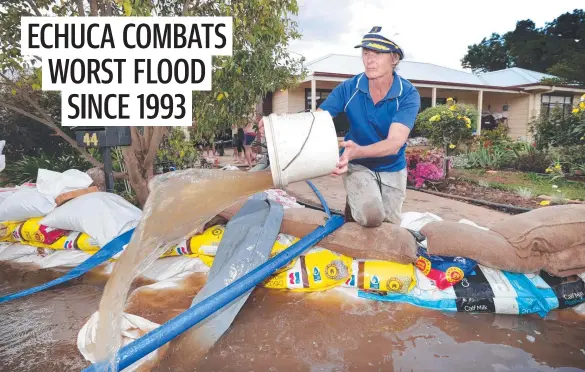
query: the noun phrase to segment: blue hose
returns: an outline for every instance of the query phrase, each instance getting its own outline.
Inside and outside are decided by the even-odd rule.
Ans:
[[[117,361],[117,370],[124,369],[162,346],[208,317],[219,309],[227,305],[251,289],[307,250],[328,235],[343,225],[344,217],[335,214],[324,225],[319,227],[299,241],[245,275],[159,327],[120,349]],[[107,370],[107,362],[99,362],[86,368],[83,372],[101,372]]]
[[[331,217],[331,213],[327,203],[323,196],[313,183],[310,181],[306,181],[307,183],[312,189],[315,193],[319,199],[322,205],[325,212],[329,218]]]
[[[112,240],[85,261],[61,277],[41,285],[18,292],[1,297],[0,298],[0,303],[6,302],[33,294],[77,278],[83,275],[111,258],[123,249],[124,245],[128,244],[134,231],[134,228]]]

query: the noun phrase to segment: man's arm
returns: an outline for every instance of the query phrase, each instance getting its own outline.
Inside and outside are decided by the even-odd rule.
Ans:
[[[354,159],[365,158],[383,157],[397,154],[400,149],[406,142],[410,133],[411,129],[403,123],[393,122],[390,127],[388,138],[384,140],[368,146],[360,146],[356,148]]]
[[[413,89],[399,104],[399,108],[394,117],[387,138],[377,143],[367,146],[357,146],[353,159],[360,158],[367,158],[382,157],[397,154],[400,149],[406,142],[415,122],[420,106],[420,96],[417,90]]]

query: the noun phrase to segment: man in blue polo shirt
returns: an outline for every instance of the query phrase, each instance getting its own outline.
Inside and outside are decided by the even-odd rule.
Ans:
[[[333,118],[341,112],[345,112],[350,124],[350,130],[341,144],[343,151],[333,175],[342,175],[347,195],[346,214],[361,225],[369,227],[379,226],[385,221],[397,224],[401,223],[401,210],[406,194],[407,175],[405,154],[406,142],[415,122],[420,106],[420,95],[414,86],[395,72],[396,67],[404,55],[403,50],[387,35],[382,27],[375,26],[367,33],[356,48],[362,48],[362,59],[365,71],[337,86],[318,109],[328,111]]]
[[[365,71],[345,81],[336,87],[317,110],[329,112],[332,117],[336,117],[341,111],[345,112],[350,124],[349,131],[341,145],[344,150],[332,175],[337,176],[342,175],[347,195],[346,214],[349,220],[353,220],[363,226],[370,227],[380,226],[384,221],[396,224],[401,223],[401,210],[406,194],[407,175],[405,154],[406,142],[415,122],[420,106],[420,95],[414,86],[395,72],[396,67],[404,55],[403,50],[391,38],[382,27],[376,26],[367,33],[356,48],[362,48],[362,59]],[[263,129],[262,120],[258,126]]]

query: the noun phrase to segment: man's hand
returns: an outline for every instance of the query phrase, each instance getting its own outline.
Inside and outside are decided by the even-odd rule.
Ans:
[[[354,142],[350,140],[339,143],[341,148],[342,147],[345,149],[337,164],[336,169],[332,173],[333,176],[338,176],[343,174],[348,171],[348,165],[350,161],[356,158],[358,153],[361,147]]]

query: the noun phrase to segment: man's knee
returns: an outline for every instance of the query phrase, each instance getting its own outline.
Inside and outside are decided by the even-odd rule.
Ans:
[[[382,206],[379,202],[375,201],[369,201],[357,207],[356,210],[352,210],[352,215],[355,221],[359,224],[365,227],[376,227],[381,226],[385,219],[385,212]]]

